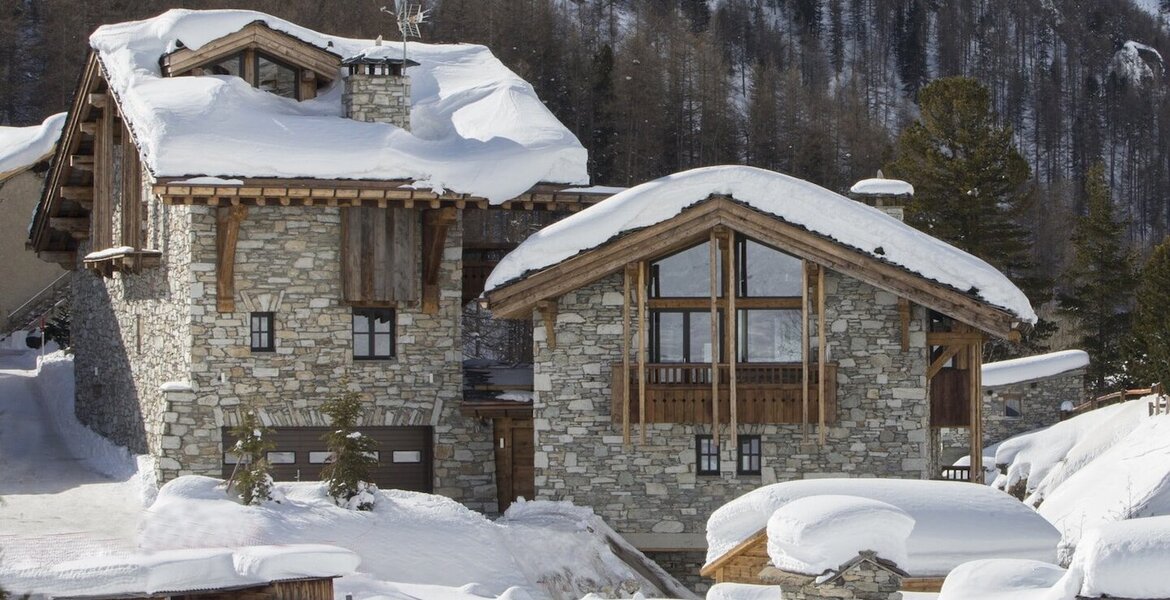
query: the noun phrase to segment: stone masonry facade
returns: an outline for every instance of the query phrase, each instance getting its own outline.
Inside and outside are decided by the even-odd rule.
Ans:
[[[1078,405],[1084,398],[1084,369],[1074,369],[1054,376],[997,386],[984,386],[982,395],[983,425],[984,430],[983,443],[985,447],[1024,433],[1052,425],[1060,421],[1062,417],[1060,407],[1066,400]],[[941,432],[946,458],[963,456],[968,453],[970,436],[967,428],[944,428]],[[1006,409],[1008,405],[1020,407],[1019,416],[1009,416]]]
[[[761,476],[736,475],[734,448],[722,443],[721,473],[717,476],[696,475],[695,435],[711,433],[710,425],[676,424],[649,424],[646,443],[638,443],[636,432],[631,449],[624,449],[620,423],[611,420],[611,365],[621,362],[621,277],[612,276],[561,297],[556,321],[557,348],[549,350],[539,318],[534,333],[534,407],[536,496],[540,499],[565,500],[591,507],[621,534],[704,534],[707,517],[718,506],[764,484],[810,477],[871,477],[928,478],[933,460],[928,441],[929,419],[925,377],[927,353],[923,308],[915,308],[911,322],[909,351],[901,349],[901,325],[896,296],[830,271],[826,277],[829,358],[838,364],[838,420],[827,427],[827,444],[818,446],[814,432],[804,444],[800,424],[740,424],[740,434],[761,435],[763,453]]]
[[[389,123],[410,130],[410,113],[408,100],[410,96],[410,77],[400,76],[356,73],[347,75],[345,81],[345,92],[342,99],[345,116],[358,121]]]
[[[75,273],[73,320],[78,417],[86,424],[135,452],[148,452],[158,459],[157,475],[162,482],[183,474],[219,475],[222,468],[221,428],[237,424],[242,411],[254,407],[263,421],[270,426],[327,425],[319,410],[323,401],[338,394],[343,376],[370,407],[361,422],[368,426],[395,425],[430,426],[433,432],[433,489],[478,510],[496,510],[494,475],[491,426],[459,415],[462,392],[461,313],[461,230],[458,222],[449,228],[440,268],[440,307],[437,315],[424,314],[418,304],[396,308],[396,359],[358,362],[352,359],[352,309],[340,300],[340,209],[320,207],[252,207],[241,225],[237,247],[235,312],[219,313],[216,308],[215,207],[169,206],[147,193],[147,247],[162,250],[162,267],[135,274],[117,273],[108,280],[85,270]],[[276,352],[252,353],[249,344],[249,311],[275,312]],[[421,260],[421,240],[415,250]]]

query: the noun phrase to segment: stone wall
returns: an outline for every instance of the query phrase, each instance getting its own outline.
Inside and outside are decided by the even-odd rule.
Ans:
[[[80,421],[105,436],[135,452],[163,456],[166,452],[163,434],[175,418],[160,387],[163,383],[189,380],[191,339],[190,309],[192,289],[189,271],[192,244],[190,207],[164,205],[160,199],[150,194],[144,181],[145,247],[162,251],[162,266],[137,273],[114,273],[111,279],[80,269],[73,274],[73,302],[70,314],[76,385],[76,413]],[[114,241],[120,240],[120,194],[114,194]],[[80,257],[92,250],[86,242],[78,251]],[[168,467],[165,458],[160,464]]]
[[[215,208],[192,207],[191,308],[191,381],[195,393],[176,397],[162,441],[164,450],[163,478],[187,474],[219,475],[222,463],[221,427],[235,425],[246,407],[255,407],[264,423],[275,426],[327,425],[319,406],[342,391],[339,382],[345,377],[369,407],[361,422],[367,425],[417,425],[434,427],[434,490],[477,509],[496,508],[491,426],[458,414],[462,394],[461,309],[461,231],[458,224],[449,228],[440,273],[440,311],[433,315],[424,314],[417,305],[397,308],[396,359],[356,361],[352,358],[352,310],[340,297],[340,208],[251,207],[240,228],[236,257],[236,312],[219,313],[216,308],[215,237]],[[249,311],[275,312],[275,352],[251,352],[249,341]]]
[[[611,364],[621,362],[621,279],[615,275],[561,297],[557,317],[557,349],[549,350],[539,318],[535,327],[534,406],[536,489],[539,499],[566,500],[591,507],[622,534],[703,534],[709,514],[725,502],[761,485],[806,477],[856,477],[869,476],[921,478],[929,477],[928,410],[925,387],[926,351],[923,308],[916,308],[911,322],[910,351],[901,351],[901,324],[895,296],[831,272],[826,276],[829,357],[838,363],[838,420],[827,428],[827,445],[819,447],[814,433],[805,444],[798,424],[740,425],[740,433],[761,435],[763,451],[762,475],[736,475],[734,449],[723,443],[721,472],[717,477],[696,475],[695,435],[710,433],[710,425],[650,424],[646,443],[623,449],[620,425],[611,422]]]
[[[346,75],[345,87],[342,99],[345,116],[358,121],[388,123],[410,130],[410,78],[405,76],[357,74]]]
[[[999,386],[984,386],[982,395],[983,425],[984,429],[983,442],[984,446],[998,443],[1015,436],[1051,425],[1061,420],[1060,405],[1069,400],[1075,405],[1084,400],[1084,369],[1075,369],[1055,376]],[[957,458],[968,453],[970,436],[967,428],[943,428],[941,434],[945,458]],[[1019,399],[1020,416],[1008,416],[1005,411],[1005,401]]]

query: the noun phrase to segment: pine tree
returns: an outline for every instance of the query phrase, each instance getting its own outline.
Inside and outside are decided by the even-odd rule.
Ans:
[[[341,383],[343,391],[340,395],[325,402],[320,410],[330,418],[332,430],[323,436],[333,461],[322,470],[322,478],[327,484],[329,494],[338,505],[357,510],[372,510],[377,488],[370,480],[370,468],[377,463],[372,454],[375,449],[375,441],[357,431],[357,421],[362,411],[361,394],[349,388],[347,380],[343,379]]]
[[[1170,383],[1170,313],[1167,309],[1170,304],[1170,237],[1167,237],[1152,253],[1142,269],[1136,292],[1136,300],[1130,335],[1125,342],[1126,373],[1133,382],[1143,384]]]
[[[1098,393],[1106,388],[1106,379],[1122,372],[1121,342],[1129,326],[1130,312],[1135,286],[1134,259],[1124,242],[1125,225],[1116,220],[1102,165],[1096,164],[1090,169],[1085,185],[1085,191],[1088,214],[1078,219],[1073,234],[1074,257],[1064,275],[1066,289],[1058,295],[1060,312],[1076,321],[1081,335],[1080,345],[1092,357],[1087,372],[1087,384]]]
[[[1013,145],[1011,128],[998,126],[988,90],[974,78],[950,77],[935,80],[922,88],[920,94],[921,117],[903,131],[897,143],[896,157],[886,171],[914,185],[915,194],[907,212],[908,223],[985,260],[1005,274],[1024,291],[1035,306],[1044,303],[1050,294],[1050,283],[1035,273],[1031,258],[1031,236],[1019,222],[1030,201],[1030,166]],[[1025,340],[1024,348],[1030,351],[1041,350],[1043,338],[1052,332],[1049,325],[1041,322]],[[1019,350],[992,344],[987,347],[990,359],[1006,358]]]
[[[267,453],[276,446],[270,439],[271,430],[260,423],[254,411],[248,410],[239,425],[231,430],[237,441],[232,450],[237,456],[239,461],[234,480],[234,484],[244,505],[261,504],[266,501],[273,500],[273,480],[270,473],[271,466],[267,459]]]

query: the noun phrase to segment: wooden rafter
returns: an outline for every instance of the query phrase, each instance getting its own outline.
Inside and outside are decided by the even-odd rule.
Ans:
[[[656,257],[687,247],[704,238],[711,227],[722,224],[761,242],[814,262],[974,326],[996,336],[1008,337],[1019,317],[968,294],[924,277],[721,196],[715,196],[688,209],[673,219],[622,236],[612,241],[489,292],[488,296],[494,314],[506,318],[521,318],[530,311],[533,298],[560,295],[615,272],[626,262]],[[673,243],[663,244],[667,238]]]
[[[558,300],[551,300],[541,301],[538,305],[538,309],[541,314],[546,333],[546,343],[549,350],[555,350],[557,346],[556,337],[556,323],[558,311]]]

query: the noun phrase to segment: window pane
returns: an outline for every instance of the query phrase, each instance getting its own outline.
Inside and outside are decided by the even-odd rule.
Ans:
[[[688,362],[699,362],[710,363],[712,359],[711,328],[710,312],[691,312],[689,316],[690,326],[690,340]]]
[[[370,334],[354,333],[354,345],[353,352],[355,357],[370,357]]]
[[[291,98],[297,98],[296,81],[296,72],[291,68],[273,61],[260,54],[257,58],[257,79],[256,88],[278,95]]]
[[[746,253],[746,271],[744,275],[746,289],[743,294],[748,297],[793,297],[801,295],[802,265],[800,259],[750,240],[745,240],[744,245]]]
[[[360,333],[365,333],[369,332],[370,325],[369,322],[369,318],[365,315],[356,311],[353,316],[353,330],[355,334]]]
[[[267,452],[267,459],[270,464],[295,464],[295,452],[289,451],[280,451],[278,452]]]
[[[740,359],[746,362],[792,362],[801,360],[801,347],[800,310],[740,310],[738,317]]]
[[[705,243],[662,259],[652,264],[652,297],[710,297],[710,256],[709,243]],[[722,282],[721,269],[722,265],[716,265],[720,270],[720,282]]]
[[[654,359],[658,362],[682,362],[686,360],[684,344],[684,314],[679,312],[659,312],[654,315],[656,355]]]
[[[387,335],[375,335],[374,340],[375,346],[373,355],[377,357],[387,357],[391,356],[391,338]]]
[[[227,75],[239,77],[242,76],[242,55],[237,54],[205,68],[205,73],[216,75]]]
[[[393,322],[393,314],[388,311],[379,311],[379,313],[373,316],[373,321],[374,331],[379,332],[389,332],[392,330]]]

